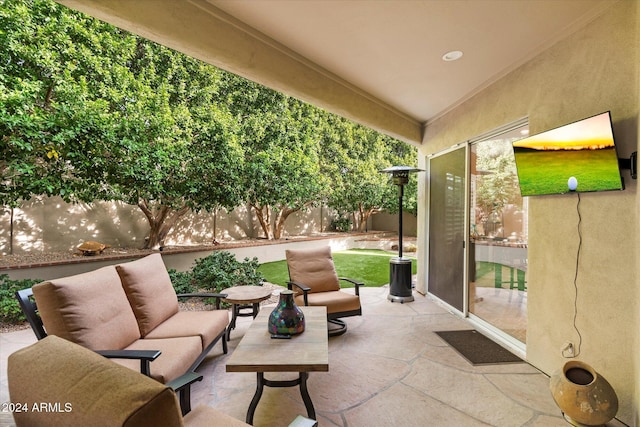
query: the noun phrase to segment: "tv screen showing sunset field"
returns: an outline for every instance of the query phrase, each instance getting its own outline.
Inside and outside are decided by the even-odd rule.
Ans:
[[[513,145],[519,183],[522,196],[561,194],[572,192],[588,192],[614,190],[619,190],[623,188],[614,141],[609,111],[595,116],[516,141]]]

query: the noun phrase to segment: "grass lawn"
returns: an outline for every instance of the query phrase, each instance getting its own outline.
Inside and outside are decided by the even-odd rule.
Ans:
[[[621,184],[615,149],[609,149],[578,151],[569,150],[547,151],[515,150],[517,167],[519,172],[519,182],[523,196],[569,192],[568,185],[568,178],[572,176],[578,179],[577,191],[595,191],[620,188]]]
[[[375,287],[383,286],[389,282],[389,259],[398,255],[379,250],[351,249],[353,250],[339,251],[332,253],[337,272],[339,277],[346,277],[363,282],[366,286]],[[286,260],[261,264],[259,270],[268,282],[284,286],[289,279]],[[412,273],[416,274],[416,265],[415,258],[409,256],[412,260]],[[347,287],[352,286],[347,282],[341,280],[341,287]]]

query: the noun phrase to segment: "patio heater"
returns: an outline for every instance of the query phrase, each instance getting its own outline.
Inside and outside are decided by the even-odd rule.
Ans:
[[[391,258],[390,263],[390,292],[387,298],[392,302],[399,302],[401,303],[415,301],[412,292],[412,281],[411,260],[403,257],[403,216],[402,211],[403,203],[404,185],[408,183],[410,173],[423,171],[424,170],[403,166],[393,166],[382,170],[379,172],[391,174],[392,178],[392,183],[398,186],[398,192],[399,214],[398,235],[399,239],[398,246],[398,257]]]

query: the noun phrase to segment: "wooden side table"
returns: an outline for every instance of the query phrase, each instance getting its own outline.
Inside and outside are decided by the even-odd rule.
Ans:
[[[244,317],[253,316],[254,319],[258,314],[260,309],[260,303],[270,297],[272,293],[271,289],[265,288],[261,286],[237,286],[221,290],[220,292],[228,295],[222,300],[232,305],[232,319],[227,329],[227,341],[230,340],[231,329],[235,329],[237,317]],[[251,311],[242,311],[247,309],[251,309]]]
[[[262,312],[252,323],[242,339],[227,361],[226,372],[257,372],[257,384],[256,391],[247,411],[246,423],[253,424],[254,414],[265,387],[294,387],[299,386],[302,399],[307,410],[308,419],[316,420],[316,413],[307,386],[307,382],[310,372],[329,372],[327,321],[326,307],[320,306],[301,306],[305,319],[305,330],[300,334],[294,335],[287,339],[272,339],[267,326],[270,313]],[[265,373],[272,372],[298,372],[298,378],[291,380],[273,380],[265,378]]]

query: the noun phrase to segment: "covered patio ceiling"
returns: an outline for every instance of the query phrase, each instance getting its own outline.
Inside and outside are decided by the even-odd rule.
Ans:
[[[594,18],[619,0],[249,0],[56,0],[63,4],[219,67],[343,116],[415,145],[421,144],[424,127],[545,49]],[[457,50],[464,53],[460,60],[448,62],[442,59],[445,53]]]

